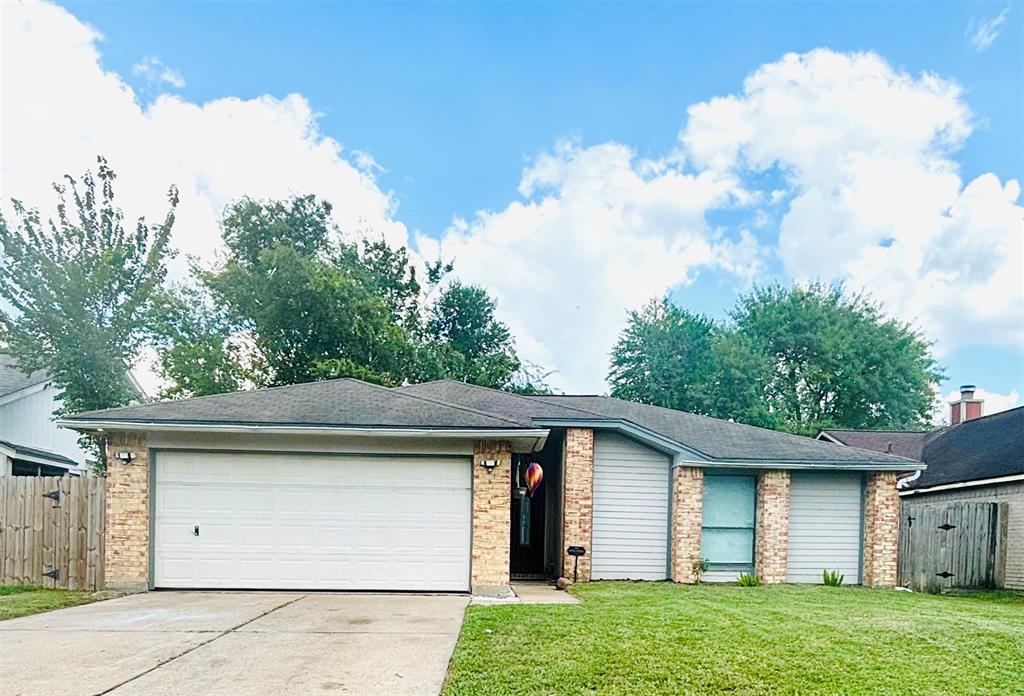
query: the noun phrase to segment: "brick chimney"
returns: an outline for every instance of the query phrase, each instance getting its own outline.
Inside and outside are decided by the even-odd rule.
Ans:
[[[954,425],[983,416],[983,406],[984,400],[974,398],[975,389],[975,385],[962,385],[960,388],[960,399],[955,401],[951,402],[950,424]]]

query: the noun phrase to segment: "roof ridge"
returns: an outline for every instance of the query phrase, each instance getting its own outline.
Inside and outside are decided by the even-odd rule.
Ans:
[[[449,378],[438,380],[434,380],[430,382],[424,382],[418,384],[429,384],[441,382],[449,382],[464,387],[468,386],[479,390],[483,390],[507,396],[528,400],[533,402],[542,403],[541,398],[549,396],[567,396],[565,395],[529,395],[506,391],[467,382],[462,382]],[[566,406],[558,404],[558,407],[568,410],[575,411],[598,417],[607,418],[607,416],[573,406]],[[407,386],[414,387],[418,385],[407,385]]]
[[[867,433],[892,433],[915,434],[927,434],[935,431],[937,429],[922,430],[888,429],[849,428],[822,428],[821,432],[844,432]]]
[[[445,401],[440,399],[430,398],[400,391],[401,387],[396,387],[390,388],[377,385],[370,385],[375,386],[401,396],[414,399],[425,402],[437,404],[463,411],[504,421],[515,425],[519,427],[524,427],[521,422],[512,420],[492,413],[471,408]],[[436,381],[455,381],[453,380],[433,380]],[[402,385],[405,386],[416,386],[414,385]]]

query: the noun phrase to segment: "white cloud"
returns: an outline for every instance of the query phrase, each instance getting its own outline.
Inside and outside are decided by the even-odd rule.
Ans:
[[[975,398],[984,399],[983,410],[983,415],[990,415],[1011,409],[1021,405],[1021,398],[1019,392],[1012,390],[1007,394],[1002,394],[979,388],[975,392]],[[950,419],[950,403],[960,399],[959,389],[955,388],[945,394],[937,395],[934,417],[936,423],[943,424],[948,424]]]
[[[349,233],[371,232],[399,245],[409,242],[406,227],[394,218],[395,200],[378,186],[370,161],[363,156],[352,162],[340,143],[318,131],[317,115],[303,95],[241,99],[228,97],[197,105],[177,96],[159,95],[150,105],[142,105],[133,90],[118,74],[103,70],[97,48],[101,35],[59,7],[28,2],[4,5],[2,89],[4,97],[0,113],[3,156],[0,183],[5,198],[14,197],[45,209],[54,201],[50,183],[66,173],[77,175],[94,166],[97,154],[104,155],[119,176],[115,190],[129,220],[141,214],[157,221],[166,212],[166,192],[171,183],[179,186],[181,197],[172,243],[182,251],[209,260],[220,244],[218,222],[226,203],[243,195],[266,198],[313,193],[333,201],[335,221]],[[175,271],[184,272],[185,258],[178,258]],[[67,104],[81,107],[69,112]]]
[[[179,89],[185,87],[186,81],[180,72],[163,64],[156,56],[146,56],[140,62],[133,66],[132,72],[144,78],[151,84],[158,86],[166,84]]]
[[[1010,11],[1010,7],[1008,5],[999,15],[983,20],[979,23],[971,22],[968,27],[968,41],[975,49],[979,53],[987,50],[998,37],[1002,31]]]
[[[416,233],[414,246],[425,258],[452,257],[461,278],[484,285],[496,296],[526,358],[559,371],[552,380],[559,389],[603,391],[608,355],[628,311],[713,267],[735,276],[739,285],[757,277],[767,255],[777,254],[795,280],[821,277],[868,289],[900,316],[917,321],[944,351],[966,342],[1024,344],[1023,224],[1018,183],[987,174],[963,183],[951,155],[971,133],[972,117],[958,85],[932,75],[911,76],[895,70],[877,55],[815,51],[766,64],[749,75],[740,93],[691,106],[676,150],[660,158],[641,159],[628,144],[560,142],[528,163],[521,176],[518,198],[495,210],[482,210],[465,220],[455,220],[439,240]],[[371,232],[395,245],[411,243],[391,193],[381,189],[375,177],[382,169],[368,152],[348,151],[318,130],[318,114],[302,95],[225,98],[199,104],[165,93],[145,105],[121,76],[101,68],[98,32],[54,5],[27,2],[3,5],[0,191],[44,208],[53,202],[49,183],[65,173],[81,174],[103,153],[120,176],[115,189],[128,217],[163,217],[167,186],[179,185],[181,201],[173,242],[177,248],[209,261],[220,244],[217,224],[226,203],[244,194],[266,198],[313,192],[334,202],[337,224],[352,234]],[[779,225],[778,249],[768,249],[744,228],[732,233],[708,224],[707,213],[736,207],[759,235]],[[161,83],[164,66],[155,59],[145,67]],[[762,192],[753,182],[771,182]]]
[[[509,318],[526,358],[560,369],[550,380],[555,387],[588,391],[603,391],[608,353],[625,320],[626,312],[677,285],[690,282],[700,267],[721,267],[742,276],[753,276],[760,266],[760,249],[748,233],[730,241],[708,226],[704,216],[707,209],[728,206],[737,188],[735,179],[711,173],[687,174],[667,162],[638,159],[633,149],[614,143],[585,147],[568,140],[533,160],[521,176],[520,191],[524,198],[499,211],[481,211],[471,221],[457,221],[438,242],[422,237],[417,240],[426,257],[437,251],[456,260],[456,272],[464,279],[487,286],[496,296],[504,316]]]
[[[941,353],[969,343],[1024,345],[1024,286],[1021,281],[1024,255],[1024,210],[1018,202],[1020,191],[1017,181],[1002,182],[991,172],[963,184],[951,155],[971,133],[972,117],[958,85],[929,74],[914,77],[897,71],[875,54],[843,54],[818,49],[762,66],[746,79],[741,95],[714,99],[691,107],[681,141],[685,152],[699,168],[743,178],[750,173],[777,168],[792,195],[780,221],[779,254],[787,272],[796,279],[842,280],[855,290],[866,289],[895,314],[925,329]],[[764,193],[779,201],[778,192]]]

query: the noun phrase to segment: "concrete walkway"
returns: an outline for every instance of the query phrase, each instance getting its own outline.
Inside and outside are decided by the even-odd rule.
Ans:
[[[113,694],[117,696],[203,694],[301,694],[318,693],[414,695],[439,693],[469,600],[465,596],[340,593],[152,592],[0,622],[0,691],[5,695]]]

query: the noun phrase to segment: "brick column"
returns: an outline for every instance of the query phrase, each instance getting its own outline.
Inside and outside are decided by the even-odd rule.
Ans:
[[[563,490],[562,575],[572,579],[574,559],[566,554],[565,549],[570,546],[584,546],[587,553],[578,560],[578,581],[585,582],[590,580],[592,544],[593,506],[594,431],[586,428],[567,428],[565,435],[563,457]]]
[[[511,443],[504,441],[474,441],[473,476],[472,563],[471,576],[472,591],[477,594],[502,595],[509,592],[510,532],[511,508]],[[482,465],[483,460],[496,460],[499,464],[490,471]]]
[[[786,470],[763,471],[758,478],[755,541],[755,572],[763,584],[775,584],[786,583],[788,576],[788,556],[790,493],[790,472]]]
[[[672,556],[671,561],[672,581],[682,583],[694,583],[697,579],[693,571],[693,562],[701,558],[703,483],[703,469],[692,467],[675,467],[673,471],[671,537]]]
[[[896,487],[898,472],[872,472],[868,475],[864,503],[864,540],[862,584],[868,587],[894,587],[897,583],[897,565],[899,522],[899,496]]]
[[[125,590],[147,590],[149,586],[149,459],[146,435],[130,433],[112,433],[107,440],[107,460],[105,510],[106,516],[104,555],[104,575],[107,588]],[[134,455],[130,463],[116,459],[116,453],[126,451]]]

